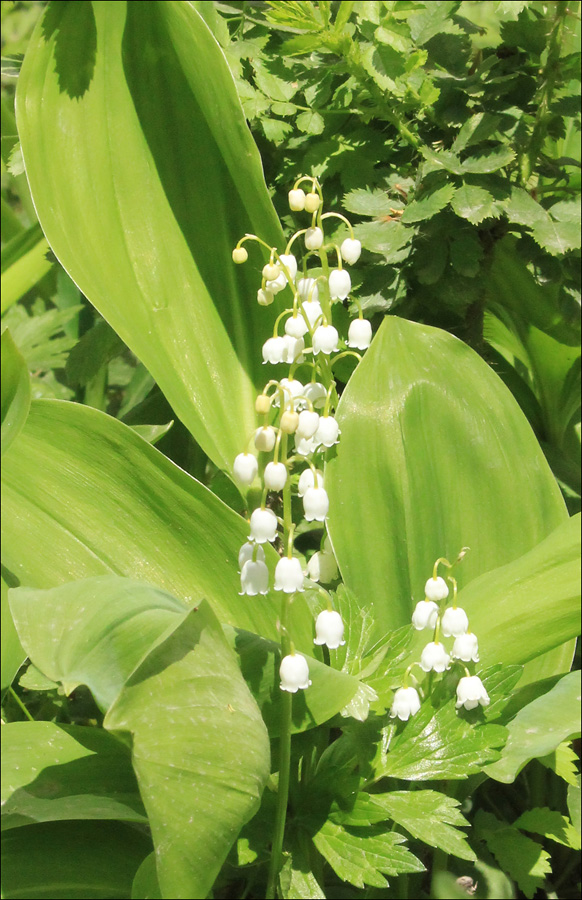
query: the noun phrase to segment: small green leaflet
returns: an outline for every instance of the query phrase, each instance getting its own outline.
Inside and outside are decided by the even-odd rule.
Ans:
[[[532,900],[535,893],[542,885],[546,875],[551,872],[550,856],[537,842],[520,833],[517,829],[500,821],[492,814],[479,810],[475,819],[475,828],[483,839],[503,870],[516,881],[528,900]]]
[[[405,224],[409,224],[429,219],[441,210],[445,208],[452,199],[455,193],[455,188],[453,184],[448,183],[426,192],[418,199],[412,201],[405,209],[400,221]]]
[[[545,807],[529,809],[512,824],[516,827],[528,832],[541,835],[558,843],[576,850],[581,850],[580,835],[572,825],[569,819],[557,811]]]
[[[453,210],[462,218],[466,219],[473,224],[477,225],[485,219],[492,217],[498,218],[500,211],[495,206],[495,198],[487,191],[483,188],[466,184],[464,184],[457,189],[451,203]]]
[[[390,215],[392,209],[395,205],[395,201],[390,198],[385,190],[379,188],[372,190],[358,189],[351,191],[344,195],[342,205],[347,211],[358,215],[379,217]]]
[[[343,827],[327,820],[313,838],[315,845],[339,877],[357,887],[362,888],[367,884],[374,887],[386,887],[387,882],[383,874],[395,876],[405,873],[420,872],[424,871],[424,867],[420,861],[404,847],[400,846],[406,839],[395,832],[388,832],[381,826],[351,829]]]

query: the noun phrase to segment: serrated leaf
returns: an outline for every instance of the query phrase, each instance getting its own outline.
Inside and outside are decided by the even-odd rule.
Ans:
[[[504,203],[503,210],[510,222],[529,227],[540,221],[545,222],[548,218],[548,213],[527,191],[514,185],[511,191],[511,198]]]
[[[54,308],[38,314],[29,315],[23,305],[19,304],[10,308],[3,319],[9,326],[15,342],[31,371],[39,370],[44,371],[64,367],[70,350],[77,342],[75,337],[64,333],[65,326],[79,315],[82,305],[77,305],[60,310]]]
[[[581,782],[580,775],[577,775],[576,785],[570,785],[568,789],[567,800],[568,804],[568,808],[573,826],[574,826],[580,834],[582,825],[581,806]]]
[[[391,215],[391,210],[395,205],[394,200],[390,198],[386,191],[379,188],[373,190],[359,189],[351,191],[344,195],[342,203],[345,210],[358,215],[376,217]]]
[[[297,86],[283,80],[272,73],[261,63],[257,60],[254,64],[254,75],[257,86],[264,94],[272,100],[283,102],[289,101],[297,91]]]
[[[552,753],[546,756],[537,758],[539,762],[554,772],[569,785],[574,787],[578,785],[579,773],[578,775],[579,761],[579,757],[568,742],[561,742]]]
[[[499,760],[487,766],[485,772],[491,777],[504,783],[511,783],[526,763],[530,760],[539,756],[545,756],[552,751],[563,741],[578,735],[580,731],[580,679],[577,671],[566,675],[547,693],[538,698],[521,709],[507,727],[508,739]]]
[[[261,117],[260,120],[261,127],[262,127],[266,138],[276,144],[281,143],[293,130],[293,126],[286,122],[268,117]]]
[[[547,874],[551,871],[550,856],[538,843],[522,834],[514,828],[501,822],[493,815],[480,810],[475,818],[475,826],[502,868],[516,881],[528,900],[532,900],[535,893],[542,885]]]
[[[469,823],[459,811],[459,801],[433,790],[420,790],[418,791],[396,791],[388,793],[370,795],[372,806],[384,812],[386,816],[394,821],[414,837],[431,846],[442,850],[446,853],[470,861],[476,861],[475,854],[468,844],[466,835],[457,829],[469,827]]]
[[[279,876],[279,883],[282,897],[286,900],[325,900],[325,895],[311,868],[309,856],[304,850],[301,842],[305,835],[297,835],[294,840],[291,849],[288,853]]]
[[[360,223],[354,227],[354,236],[361,241],[363,247],[371,252],[383,255],[385,263],[394,264],[403,260],[410,254],[412,239],[414,235],[414,229],[406,227],[398,221],[390,222],[374,222]]]
[[[564,200],[552,205],[549,211],[553,219],[559,222],[573,222],[580,225],[581,217],[581,206],[579,200],[572,198],[573,199]]]
[[[447,778],[453,780],[463,779],[478,772],[491,760],[500,756],[498,748],[504,745],[507,735],[506,729],[500,726],[471,724],[464,716],[457,713],[454,699],[448,702],[437,711],[427,699],[417,714],[408,721],[400,733],[392,740],[387,753],[375,765],[376,777],[388,776],[413,781]]]
[[[447,206],[455,194],[455,188],[453,184],[448,183],[444,185],[425,192],[419,198],[414,200],[406,206],[401,219],[402,224],[410,224],[422,221],[431,218]]]
[[[506,166],[515,159],[515,152],[509,146],[505,145],[493,150],[488,150],[478,155],[468,157],[462,164],[462,173],[478,174],[493,173]]]
[[[483,112],[472,115],[463,125],[452,146],[453,152],[459,153],[468,146],[479,142],[486,139],[496,131],[501,121],[501,117],[487,112]]]
[[[461,217],[471,222],[472,224],[477,225],[486,218],[499,216],[499,212],[495,208],[495,198],[487,191],[479,187],[465,184],[456,190],[451,203],[453,210]]]
[[[289,116],[295,114],[297,108],[294,104],[285,102],[280,102],[276,101],[271,104],[271,110],[274,115],[279,116]]]
[[[433,172],[440,171],[447,171],[456,174],[462,174],[463,170],[463,165],[460,159],[454,152],[447,150],[434,150],[427,147],[422,147],[422,154],[425,160],[422,167],[423,177]]]
[[[304,133],[317,135],[323,132],[325,125],[323,117],[316,110],[309,110],[311,111],[306,111],[297,116],[296,123],[297,128]]]
[[[576,850],[581,849],[580,836],[567,817],[558,812],[547,807],[541,808],[537,807],[526,811],[512,824],[515,828],[541,835],[558,843]]]
[[[405,838],[395,832],[386,832],[382,827],[373,827],[362,829],[348,829],[327,820],[313,837],[314,844],[340,878],[359,888],[369,885],[382,888],[388,884],[383,874],[396,876],[401,874],[424,871],[424,867],[420,861],[404,847],[399,846],[405,842]]]
[[[572,221],[555,222],[549,218],[535,222],[532,226],[532,236],[539,245],[553,255],[562,255],[567,252],[581,247],[581,236],[579,223]]]
[[[414,10],[406,17],[409,25],[412,39],[420,47],[438,33],[460,33],[460,28],[454,21],[452,17],[461,4],[455,0],[437,0],[437,2],[431,2],[427,8],[418,11]]]

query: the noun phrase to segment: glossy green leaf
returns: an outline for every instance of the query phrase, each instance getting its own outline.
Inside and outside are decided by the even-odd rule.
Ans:
[[[472,548],[455,571],[461,588],[485,572],[516,559],[533,548],[568,517],[561,495],[530,426],[509,391],[487,364],[465,344],[443,331],[392,317],[385,320],[343,394],[338,412],[342,433],[336,456],[326,467],[326,487],[330,496],[329,526],[334,550],[346,585],[375,616],[379,635],[409,622],[414,603],[424,597],[424,585],[437,558],[445,556],[453,560],[464,545]]]
[[[580,632],[580,514],[565,522],[531,551],[513,562],[485,574],[471,582],[459,595],[459,603],[467,612],[472,630],[478,635],[481,656],[488,663],[523,664],[576,637]],[[542,670],[536,669],[538,677],[542,677]],[[550,676],[555,673],[549,668],[546,674]]]
[[[162,894],[167,897],[206,897],[241,827],[256,812],[270,768],[270,749],[265,725],[220,627],[208,604],[204,602],[191,612],[168,639],[158,645],[130,677],[119,697],[105,718],[105,728],[131,732],[133,762],[152,830],[156,853],[157,871]]]
[[[256,264],[236,271],[229,254],[241,235],[250,230],[275,243],[280,239],[280,229],[265,186],[257,149],[249,133],[227,63],[209,28],[190,3],[169,2],[49,4],[32,38],[17,87],[17,117],[28,178],[43,229],[55,254],[82,291],[149,370],[178,415],[210,457],[221,467],[229,468],[255,423],[253,380],[262,381],[260,348],[277,311],[260,309],[254,301],[258,285]]]
[[[491,193],[478,186],[466,184],[457,189],[451,203],[453,210],[461,217],[466,219],[473,224],[477,225],[485,219],[494,215],[498,216],[499,212],[495,210],[495,199]]]
[[[405,224],[410,224],[425,220],[430,218],[446,207],[455,194],[455,188],[453,184],[449,183],[425,192],[417,199],[412,200],[405,208],[400,221]]]
[[[2,829],[11,828],[43,821],[89,819],[121,820],[147,823],[128,749],[121,743],[102,729],[40,721],[10,723],[3,729],[2,776]]]
[[[143,862],[136,873],[133,883],[131,897],[137,900],[162,900],[162,895],[159,886],[157,875],[155,857],[155,853],[151,853]]]
[[[1,337],[1,451],[2,455],[6,452],[24,425],[28,416],[31,400],[31,390],[29,372],[25,361],[8,330],[4,330]]]
[[[203,597],[207,598],[222,622],[278,640],[276,625],[280,602],[275,594],[251,598],[239,598],[238,551],[249,535],[247,523],[212,494],[122,423],[94,409],[60,401],[34,401],[26,427],[19,437],[19,453],[8,453],[2,473],[4,515],[2,519],[4,564],[25,587],[51,588],[71,580],[112,573],[148,582],[193,605]],[[313,619],[301,595],[292,606],[291,627],[298,650],[312,654]],[[266,551],[269,566],[273,569],[278,557],[269,546]]]
[[[25,232],[17,235],[8,242],[2,251],[1,298],[1,312],[4,313],[8,308],[33,287],[45,275],[49,272],[53,264],[47,257],[49,246],[38,224],[35,224]]]
[[[20,667],[26,659],[26,654],[20,642],[12,617],[8,601],[8,586],[2,576],[1,585],[1,597],[0,662],[0,690],[4,691],[13,681]]]
[[[486,773],[491,777],[504,783],[512,783],[525,764],[534,758],[545,756],[554,750],[562,741],[580,735],[580,673],[572,672],[562,678],[551,690],[523,708],[508,725],[509,736],[500,759],[486,768]]]
[[[44,823],[13,829],[2,837],[2,897],[6,900],[17,900],[24,897],[34,900],[77,900],[81,897],[93,900],[129,900],[133,878],[142,861],[151,850],[151,841],[145,834],[124,823],[106,822],[75,821]]]

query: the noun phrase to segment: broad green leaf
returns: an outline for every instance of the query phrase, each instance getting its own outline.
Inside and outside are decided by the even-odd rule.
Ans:
[[[11,685],[20,667],[26,659],[26,654],[20,642],[12,617],[8,601],[8,586],[2,576],[1,585],[1,613],[0,646],[1,650],[0,657],[0,688],[2,692]]]
[[[280,602],[276,595],[241,600],[237,558],[240,547],[248,538],[248,525],[212,493],[173,464],[128,427],[97,410],[59,401],[34,401],[26,427],[19,437],[19,452],[8,454],[2,473],[4,515],[2,519],[4,564],[25,587],[51,588],[69,581],[112,573],[149,582],[192,605],[203,597],[209,600],[221,621],[278,640],[276,624]],[[292,606],[291,627],[298,650],[312,654],[313,618],[300,594]],[[268,566],[274,567],[278,555],[267,546]]]
[[[525,417],[501,380],[469,347],[445,332],[392,317],[386,318],[344,392],[337,412],[342,432],[336,455],[326,466],[326,488],[330,496],[329,525],[334,551],[346,585],[376,618],[378,636],[409,623],[414,603],[423,597],[424,586],[435,560],[443,555],[453,560],[464,545],[472,548],[455,572],[461,588],[478,576],[524,555],[567,519],[567,513],[557,485]]]
[[[280,646],[257,635],[229,627],[224,628],[227,641],[238,656],[241,670],[257,702],[271,737],[277,737],[280,732],[281,700],[280,680],[278,674],[280,659]],[[344,672],[339,671],[315,659],[309,659],[309,676],[312,683],[308,691],[300,691],[294,699],[291,729],[293,733],[303,731],[329,720],[350,703],[362,686],[359,680]]]
[[[105,720],[105,728],[132,733],[132,758],[151,827],[156,853],[157,871],[162,895],[170,897],[203,897],[207,895],[241,827],[258,810],[261,794],[270,770],[269,739],[259,711],[243,679],[235,657],[226,642],[221,627],[205,601],[196,609],[192,610],[169,638],[158,645],[132,674]]]
[[[49,246],[38,224],[35,224],[25,232],[16,236],[6,244],[2,251],[1,298],[1,312],[3,313],[14,303],[31,289],[45,275],[49,272],[53,264],[47,257]]]
[[[472,630],[478,635],[481,657],[489,663],[523,664],[577,636],[580,632],[580,514],[567,520],[548,537],[528,553],[513,562],[485,574],[471,582],[459,593],[459,603],[467,612]]]
[[[229,469],[255,424],[253,380],[262,381],[260,347],[277,311],[260,309],[254,301],[258,284],[255,263],[234,271],[230,251],[242,234],[251,231],[276,244],[282,235],[265,186],[257,149],[249,132],[228,66],[211,32],[191,4],[170,1],[161,3],[50,4],[34,33],[18,83],[17,117],[28,178],[43,229],[53,250],[76,284],[148,369],[179,416],[217,465]]]
[[[40,721],[36,722],[13,722],[3,729],[2,778],[2,829],[11,828],[44,821],[88,819],[107,819],[147,823],[127,748],[102,729]]]
[[[359,888],[369,885],[382,888],[388,885],[384,875],[396,876],[401,874],[424,871],[424,867],[420,861],[402,845],[406,841],[403,836],[395,832],[388,832],[381,826],[359,829],[346,828],[327,820],[313,836],[314,844],[340,878]]]
[[[386,813],[386,817],[392,819],[414,837],[433,847],[443,850],[446,854],[473,861],[477,858],[467,843],[467,835],[457,829],[470,825],[459,810],[459,801],[433,790],[420,790],[418,791],[396,791],[388,793],[370,795],[372,804],[379,807]]]
[[[151,841],[145,834],[124,823],[108,822],[75,821],[42,823],[13,829],[2,837],[2,897],[6,900],[17,900],[24,897],[34,900],[75,900],[80,897],[97,900],[129,900],[133,878],[142,861],[151,850]]]
[[[162,900],[162,895],[159,886],[157,875],[155,857],[155,851],[145,858],[137,871],[133,881],[131,897],[137,900]]]
[[[487,775],[503,783],[512,783],[524,765],[533,758],[545,756],[552,751],[563,741],[580,735],[580,679],[577,671],[566,675],[548,692],[521,709],[507,727],[509,736],[500,759],[486,768]]]
[[[406,206],[400,221],[405,224],[410,224],[425,220],[430,218],[446,207],[455,194],[455,188],[453,184],[448,183],[423,193],[419,198],[414,200]]]
[[[478,831],[502,868],[506,872],[516,881],[528,900],[532,900],[534,895],[544,882],[545,876],[551,872],[550,856],[538,843],[522,834],[515,828],[500,821],[492,814],[479,809],[475,822]]]
[[[54,682],[61,683],[67,695],[80,685],[88,686],[102,711],[107,711],[114,702],[131,674],[157,644],[173,633],[188,613],[188,606],[162,590],[115,576],[99,576],[65,584],[47,591],[21,587],[11,591],[9,597],[16,626],[27,653],[37,668]]]
[[[31,387],[28,369],[25,361],[8,329],[2,332],[1,341],[1,452],[3,456],[23,427],[28,416],[31,402]]]
[[[476,225],[489,217],[498,217],[499,211],[495,209],[495,199],[492,194],[480,187],[465,184],[457,189],[452,200],[451,205],[454,211],[461,217]]]
[[[405,227],[400,222],[393,221],[389,222],[372,222],[360,223],[354,227],[354,236],[361,241],[363,247],[371,252],[383,255],[385,262],[393,264],[406,259],[410,252],[410,244],[414,235],[414,229]]]
[[[558,843],[576,850],[580,850],[580,836],[567,817],[563,816],[560,812],[545,807],[529,809],[514,822],[513,826],[522,830],[543,836]]]

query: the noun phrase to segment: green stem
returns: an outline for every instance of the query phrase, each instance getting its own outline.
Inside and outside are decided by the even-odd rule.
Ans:
[[[28,710],[20,698],[16,693],[11,685],[8,690],[12,697],[28,719],[30,721],[35,721],[33,717]]]

